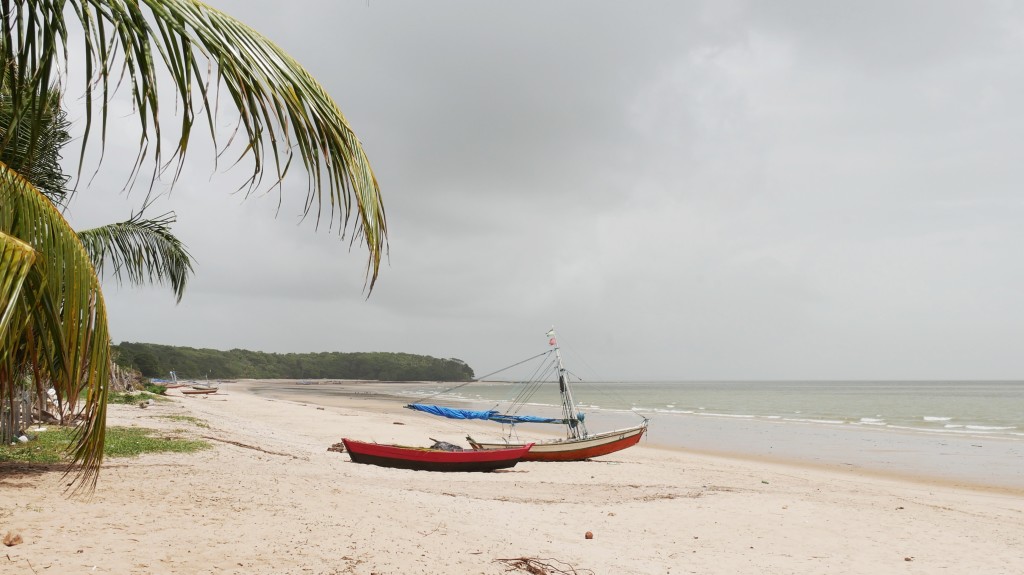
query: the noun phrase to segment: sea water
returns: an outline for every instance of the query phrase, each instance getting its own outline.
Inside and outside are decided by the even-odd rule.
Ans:
[[[1024,488],[1024,381],[724,381],[715,382],[573,382],[574,399],[591,433],[633,425],[646,418],[651,422],[646,441],[652,444],[711,452],[841,466],[1006,487]],[[405,401],[419,401],[455,407],[504,410],[512,401],[522,401],[518,414],[558,417],[561,409],[556,382],[535,386],[527,397],[522,387],[511,382],[475,382],[467,384],[425,383],[370,384],[373,392]],[[315,395],[330,393],[329,386],[304,386]]]
[[[682,382],[574,383],[573,388],[579,410],[597,412],[632,412],[653,418],[674,415],[779,421],[799,423],[881,428],[941,434],[1024,439],[1024,381],[958,381],[938,382],[878,381],[738,381],[734,382]],[[516,397],[507,383],[475,383],[437,391],[437,384],[411,387],[401,391],[410,397],[432,397],[449,401],[501,405]],[[557,385],[552,384],[539,389],[528,401],[539,407],[559,405]]]

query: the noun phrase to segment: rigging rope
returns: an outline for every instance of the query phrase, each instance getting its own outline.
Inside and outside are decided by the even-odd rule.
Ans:
[[[437,392],[421,399],[418,403],[431,400],[440,395],[453,391],[470,384],[479,382],[485,378],[507,370],[527,362],[551,353],[550,350],[523,360],[511,365],[477,378]]]
[[[480,381],[487,377],[489,377],[496,374],[512,368],[537,358],[552,353],[549,351],[547,351],[523,360],[511,365],[477,378],[473,381]]]
[[[511,400],[508,412],[514,414],[518,413],[526,403],[542,386],[544,382],[544,376],[557,370],[554,360],[547,363],[542,362],[535,368],[533,374],[521,383],[523,383],[523,387],[516,396]],[[545,353],[550,356],[553,353],[550,351]]]
[[[626,407],[626,410],[632,413],[644,421],[649,421],[648,417],[640,413],[633,408],[634,402],[619,393],[608,390],[599,385],[589,383],[576,373],[566,370],[567,374],[571,375],[579,383],[591,393],[595,393],[607,398],[613,398]],[[572,347],[563,343],[560,347],[572,354],[574,361],[581,363],[586,370],[592,373],[596,373],[593,367],[587,362],[585,357],[581,354],[576,352]]]

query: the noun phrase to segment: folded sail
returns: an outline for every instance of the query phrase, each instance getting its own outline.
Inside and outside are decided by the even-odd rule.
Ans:
[[[489,420],[504,423],[544,423],[567,424],[566,420],[525,415],[515,415],[503,414],[495,410],[471,410],[450,408],[436,405],[416,404],[407,404],[407,408],[447,418],[464,420],[473,419]]]

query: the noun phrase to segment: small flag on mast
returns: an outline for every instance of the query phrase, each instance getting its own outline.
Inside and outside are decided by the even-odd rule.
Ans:
[[[553,346],[557,345],[554,327],[547,332],[546,336],[550,338],[549,341],[549,345]]]

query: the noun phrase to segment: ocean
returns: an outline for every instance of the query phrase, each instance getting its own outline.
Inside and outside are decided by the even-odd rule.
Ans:
[[[733,381],[729,382],[573,382],[574,396],[591,432],[633,425],[645,418],[651,420],[646,442],[656,445],[741,456],[828,465],[1000,487],[1024,488],[1024,381]],[[333,386],[289,386],[315,403],[334,393],[350,395],[355,389],[393,397],[398,401],[415,401],[475,409],[502,409],[522,391],[521,386],[504,382],[476,382],[467,384],[435,383],[392,383]],[[557,383],[539,386],[518,413],[545,416],[559,415]],[[527,433],[531,424],[520,424],[520,434]]]

